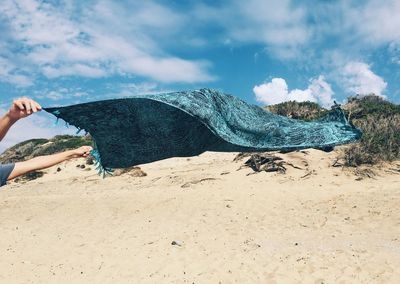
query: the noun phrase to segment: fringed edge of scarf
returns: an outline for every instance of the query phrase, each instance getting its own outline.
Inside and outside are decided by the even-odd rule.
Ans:
[[[101,175],[104,179],[107,176],[112,176],[113,174],[114,169],[102,166],[101,156],[96,143],[95,139],[91,135],[93,143],[92,145],[93,149],[91,150],[89,154],[94,160],[94,165],[97,172],[100,177]],[[86,129],[78,127],[69,123],[65,121],[65,126],[67,129],[71,125],[77,128],[77,130],[76,135],[77,135],[83,131],[85,132],[85,135],[90,134]],[[51,112],[55,117],[56,115],[56,120],[54,125],[58,125],[60,119],[59,115],[61,114],[59,110],[56,110]]]

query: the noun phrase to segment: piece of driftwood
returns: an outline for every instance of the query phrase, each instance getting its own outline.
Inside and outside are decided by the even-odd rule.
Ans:
[[[289,162],[285,162],[285,164],[290,166],[296,169],[302,170],[304,169],[300,167],[293,164]]]
[[[285,162],[282,158],[265,153],[259,153],[255,154],[252,154],[249,159],[245,162],[243,166],[252,168],[254,172],[259,172],[263,171],[270,172],[276,172],[285,173],[286,171],[286,167],[284,166]]]
[[[244,158],[248,157],[252,155],[252,153],[248,152],[239,152],[241,153],[237,154],[233,160],[235,162],[242,160]]]
[[[313,172],[311,171],[309,171],[304,175],[299,178],[305,178],[311,175],[312,175]]]
[[[249,167],[253,169],[254,172],[249,174],[257,173],[262,171],[269,172],[273,172],[286,173],[286,165],[300,170],[304,170],[304,169],[290,162],[284,161],[283,158],[274,155],[269,152],[264,152],[250,153],[242,152],[237,155],[234,159],[234,161],[238,161],[244,159],[242,158],[248,157],[245,163],[236,170],[240,170],[245,167]]]
[[[334,167],[344,167],[343,163],[342,163],[340,158],[336,158],[333,162],[331,166]]]

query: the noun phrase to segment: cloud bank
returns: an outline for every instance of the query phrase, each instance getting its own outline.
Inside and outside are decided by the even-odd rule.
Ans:
[[[330,107],[333,103],[333,92],[330,85],[326,82],[324,76],[321,75],[317,78],[311,79],[308,88],[304,90],[296,89],[289,91],[288,86],[285,80],[281,78],[274,78],[269,82],[264,83],[260,85],[255,86],[253,89],[257,101],[268,105],[281,103],[287,101],[293,101],[302,102],[306,101],[315,102],[319,103],[325,107]]]
[[[3,0],[0,9],[0,19],[7,30],[11,31],[7,36],[7,40],[0,50],[0,80],[22,86],[29,86],[37,76],[43,75],[50,79],[66,76],[74,76],[92,78],[98,78],[115,75],[131,74],[148,78],[162,82],[184,82],[189,83],[213,81],[214,77],[208,71],[211,63],[205,60],[189,60],[168,54],[150,35],[164,31],[164,35],[169,35],[183,23],[181,17],[172,10],[153,1],[147,1],[141,4],[132,4],[127,11],[124,6],[111,1],[99,1],[92,5],[86,5],[73,1],[61,1],[61,5],[56,6],[46,2],[31,0],[14,1],[10,0]]]
[[[348,62],[343,68],[342,76],[341,80],[344,87],[347,92],[354,94],[365,95],[373,93],[379,96],[385,97],[384,92],[388,84],[380,77],[372,72],[369,65],[363,62]]]

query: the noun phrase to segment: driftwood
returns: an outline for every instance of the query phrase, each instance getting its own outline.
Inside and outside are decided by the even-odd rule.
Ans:
[[[336,158],[333,162],[331,166],[334,167],[344,167],[344,166],[340,158]]]
[[[248,157],[252,155],[252,153],[248,152],[239,152],[241,153],[237,154],[233,160],[235,162],[242,160],[244,158]]]
[[[258,172],[264,171],[269,172],[276,172],[285,173],[286,171],[286,167],[284,166],[285,162],[282,158],[275,156],[267,154],[252,154],[248,160],[244,163],[244,166],[249,167],[253,169],[253,171]]]
[[[313,172],[311,171],[309,171],[304,175],[299,178],[305,178],[311,175],[312,175]]]
[[[236,170],[240,170],[244,167],[249,167],[253,169],[253,173],[257,173],[262,171],[269,172],[273,172],[286,173],[286,166],[290,166],[295,169],[304,170],[304,168],[297,166],[290,162],[284,161],[282,157],[275,156],[268,152],[258,152],[254,153],[242,152],[237,155],[234,159],[234,161],[238,161],[244,158],[248,157],[245,163]]]
[[[285,164],[290,166],[296,169],[303,170],[303,168],[297,166],[289,162],[285,162]]]

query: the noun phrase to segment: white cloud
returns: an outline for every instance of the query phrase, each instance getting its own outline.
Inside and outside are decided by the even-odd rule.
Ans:
[[[4,82],[13,84],[20,87],[27,87],[32,85],[33,83],[32,79],[27,77],[27,76],[18,73],[17,68],[11,61],[5,58],[0,56],[0,82]]]
[[[348,61],[361,60],[368,52],[377,48],[390,46],[389,51],[392,62],[399,63],[400,29],[400,0],[332,1],[254,0],[191,1],[184,6],[154,0],[144,1],[113,1],[107,0],[79,1],[70,0],[52,1],[26,0],[15,1],[3,0],[0,6],[0,81],[22,86],[32,85],[36,77],[43,75],[50,79],[66,76],[79,76],[91,78],[99,78],[117,75],[140,76],[152,81],[169,83],[173,82],[196,83],[218,79],[209,72],[211,65],[209,61],[182,58],[167,51],[216,45],[227,45],[232,48],[243,45],[262,46],[257,52],[263,49],[274,59],[293,59],[303,70],[326,74],[330,80],[340,77],[337,82],[349,92],[363,91],[374,86],[373,91],[381,94],[386,87],[382,78],[370,76],[367,71],[349,71],[349,79],[343,79],[343,67]],[[316,99],[325,105],[329,104],[333,93],[325,81],[318,78],[307,89],[287,91],[287,97]],[[336,57],[343,57],[339,62]]]
[[[311,79],[308,88],[304,90],[296,89],[289,91],[288,86],[285,80],[281,78],[273,78],[270,82],[259,85],[253,88],[257,101],[267,104],[275,104],[287,101],[295,101],[302,102],[306,101],[317,102],[321,103],[325,107],[329,107],[333,102],[332,96],[334,94],[329,84],[325,80],[324,76],[320,75],[317,79]]]
[[[234,0],[232,1],[224,1],[221,5],[213,6],[199,5],[195,10],[195,16],[199,21],[216,23],[223,27],[226,33],[222,40],[226,45],[227,41],[230,44],[237,42],[241,44],[256,43],[266,44],[266,51],[282,59],[295,58],[302,46],[307,43],[311,35],[307,22],[307,16],[306,11],[303,7],[294,5],[291,0],[274,0],[270,1],[258,0],[240,1],[242,0]]]
[[[262,102],[268,104],[274,104],[282,102],[287,100],[288,98],[288,87],[285,80],[281,78],[274,78],[271,82],[267,83],[264,83],[253,88],[253,92],[255,93],[256,99],[257,101]]]
[[[51,91],[49,92],[44,94],[36,95],[35,98],[42,99],[46,98],[55,101],[60,100],[64,98],[64,94],[60,92],[55,91]]]
[[[106,94],[101,97],[102,99],[107,98],[121,98],[134,96],[139,95],[146,95],[151,94],[166,93],[176,91],[172,89],[167,89],[158,85],[157,83],[153,82],[142,82],[138,83],[131,83],[109,84],[106,85],[106,90],[107,90]],[[93,98],[96,99],[96,97]]]
[[[313,1],[306,4],[307,8],[307,15],[311,23],[309,27],[312,33],[307,44],[308,55],[307,62],[326,70],[328,68],[337,68],[336,72],[341,72],[344,64],[349,61],[365,61],[372,52],[379,51],[379,57],[374,59],[378,61],[382,61],[386,64],[390,61],[397,63],[400,57],[396,51],[396,46],[400,45],[400,1],[396,0],[389,0],[385,1],[377,0],[355,1],[339,0],[341,1]],[[385,52],[379,48],[385,49],[389,47],[390,58],[381,55]],[[333,57],[342,57],[341,62],[332,62]],[[333,64],[327,67],[327,63]]]
[[[79,64],[71,64],[73,65],[58,67],[59,68],[55,67],[46,66],[42,68],[42,70],[43,74],[49,78],[53,78],[65,76],[81,76],[90,78],[94,78],[103,77],[107,75],[106,71],[100,68],[92,67],[87,65]]]
[[[29,68],[50,78],[65,76],[80,76],[92,78],[114,75],[132,74],[145,77],[164,82],[199,82],[210,81],[215,79],[208,71],[210,63],[200,60],[187,60],[167,54],[162,48],[163,37],[178,33],[179,28],[183,26],[184,19],[166,6],[159,5],[152,1],[140,2],[133,2],[129,8],[120,2],[104,1],[97,1],[93,5],[79,4],[79,14],[73,13],[77,8],[78,2],[63,2],[57,7],[45,2],[34,0],[24,0],[16,2],[9,0],[5,0],[0,7],[0,16],[5,19],[11,30],[12,41],[22,47],[21,52],[14,51],[14,56],[18,56],[23,63],[9,70],[25,70]],[[158,42],[150,36],[156,34]],[[21,76],[15,79],[22,80]]]
[[[360,35],[371,44],[386,44],[394,41],[396,42],[400,42],[400,28],[399,30],[400,22],[400,1],[396,0],[387,0],[383,1],[379,0],[369,0],[362,6],[357,9],[352,9],[347,11],[348,16],[347,21],[350,21]]]
[[[354,61],[346,64],[341,71],[341,82],[343,86],[348,93],[365,95],[368,94],[373,93],[376,95],[385,97],[383,94],[388,84],[379,76],[372,72],[369,65],[363,62]]]
[[[333,97],[334,93],[330,85],[330,84],[325,81],[325,76],[321,75],[316,79],[312,79],[310,84],[308,88],[316,99],[319,101],[322,106],[327,107],[331,106],[333,103]]]
[[[80,98],[87,97],[89,94],[86,92],[82,91],[78,88],[60,88],[56,90],[40,90],[34,91],[34,93],[33,97],[36,99],[48,99],[52,101],[59,101],[64,99],[73,98]]]
[[[224,31],[216,37],[221,41],[230,45],[251,44],[256,43],[265,45],[265,49],[271,56],[280,59],[294,59],[298,61],[313,61],[324,52],[339,50],[344,53],[363,56],[365,51],[384,46],[393,42],[400,43],[400,1],[396,0],[380,1],[382,0],[350,1],[345,0],[333,1],[254,0],[244,1],[240,0],[226,0],[206,5],[198,4],[193,13],[197,23],[217,25]]]
[[[395,42],[400,43],[400,16],[400,1],[396,0],[374,0],[356,1],[341,0],[337,1],[299,1],[306,12],[306,18],[308,18],[308,28],[311,35],[307,44],[310,49],[314,52],[318,52],[317,47],[320,43],[329,45],[331,50],[340,50],[345,53],[351,53],[362,56],[365,51],[374,49]]]

